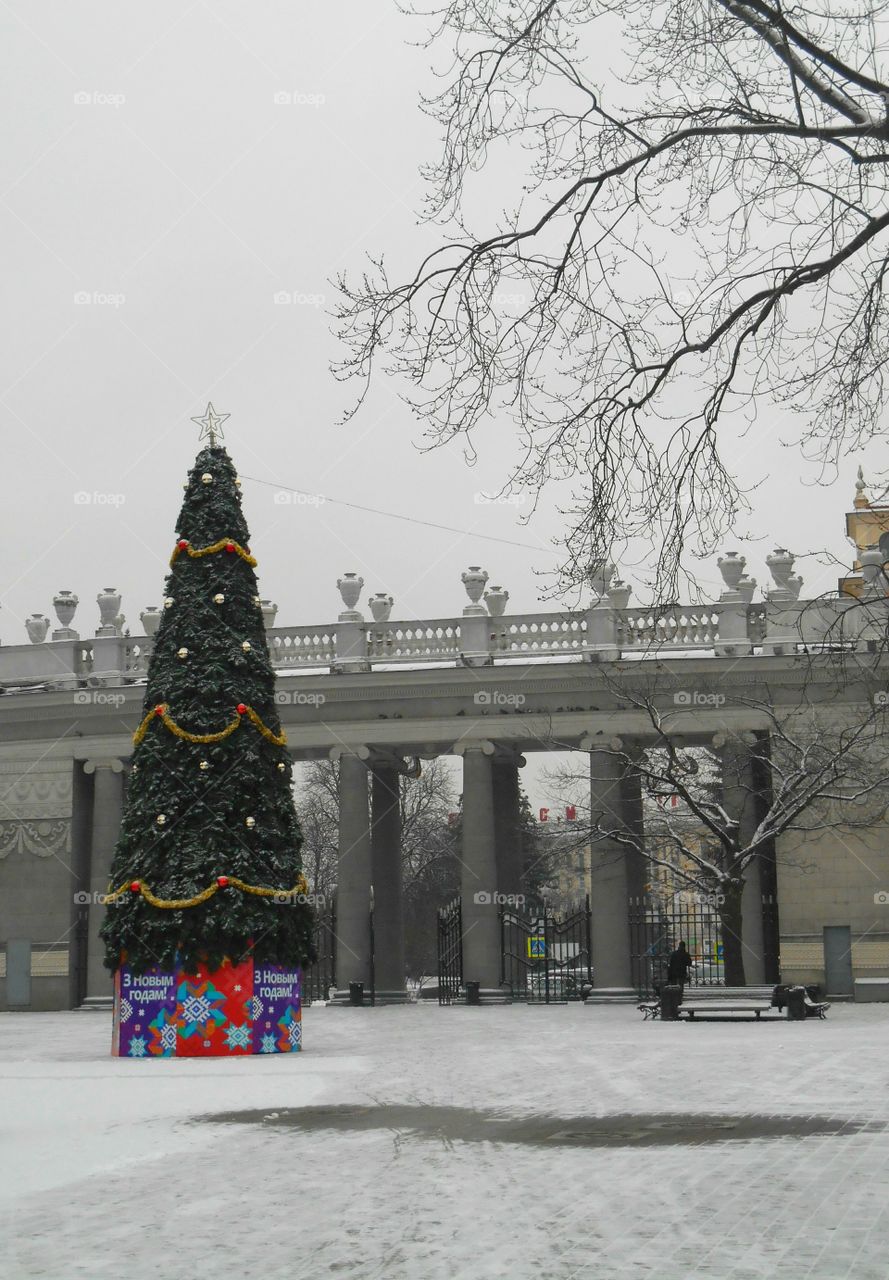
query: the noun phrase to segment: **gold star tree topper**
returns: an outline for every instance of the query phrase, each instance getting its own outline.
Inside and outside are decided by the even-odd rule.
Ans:
[[[229,418],[230,414],[218,414],[214,409],[212,403],[208,402],[207,409],[203,417],[192,417],[191,421],[200,426],[201,430],[199,439],[208,438],[210,447],[215,447],[217,441],[223,439],[223,433],[220,426]]]

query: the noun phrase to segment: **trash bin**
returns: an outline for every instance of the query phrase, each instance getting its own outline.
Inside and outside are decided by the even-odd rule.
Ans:
[[[804,986],[796,986],[789,989],[786,993],[786,999],[787,1019],[792,1020],[804,1020],[806,1016],[806,999],[807,993]]]
[[[349,982],[349,1003],[353,1006],[362,1006],[364,1003],[364,986],[363,982]]]
[[[465,982],[466,1000],[467,1005],[480,1005],[480,983],[477,981]]]
[[[777,984],[773,990],[771,1000],[771,1005],[781,1011],[785,1010],[787,1003],[787,994],[791,987],[789,984]]]
[[[682,1000],[682,987],[678,985],[668,984],[661,989],[660,996],[660,1015],[662,1020],[678,1020],[678,1010]]]

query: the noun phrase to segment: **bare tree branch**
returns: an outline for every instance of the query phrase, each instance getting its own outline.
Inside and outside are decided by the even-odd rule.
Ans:
[[[880,73],[889,25],[889,1],[852,0],[841,13],[825,0],[786,13],[766,0],[549,0],[518,0],[509,12],[491,0],[434,0],[424,15],[433,23],[428,46],[450,51],[442,90],[422,105],[443,130],[442,155],[425,169],[428,219],[445,224],[444,239],[401,284],[390,282],[384,262],[375,260],[361,280],[342,278],[338,325],[347,353],[336,371],[367,386],[378,362],[405,382],[428,448],[461,438],[471,459],[489,420],[506,414],[514,424],[515,448],[503,481],[535,496],[565,482],[569,490],[561,586],[579,583],[594,560],[616,555],[630,539],[649,545],[652,586],[661,599],[675,597],[689,556],[710,552],[746,504],[731,449],[759,404],[788,407],[800,415],[799,445],[829,468],[842,454],[861,448],[880,430],[889,326],[883,288],[889,257],[887,192],[889,79]],[[512,173],[515,194],[495,226],[470,227],[489,166],[499,193]],[[622,41],[630,56],[606,69],[596,49]]]

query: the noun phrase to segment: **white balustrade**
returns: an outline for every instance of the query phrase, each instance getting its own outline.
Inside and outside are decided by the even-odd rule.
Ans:
[[[460,578],[470,601],[458,615],[430,620],[391,620],[393,596],[379,591],[369,598],[370,619],[356,608],[364,580],[357,573],[345,572],[337,583],[344,607],[335,621],[316,626],[272,627],[276,605],[262,601],[270,660],[277,671],[310,670],[359,673],[383,666],[483,665],[516,661],[557,660],[601,662],[628,655],[637,659],[707,653],[723,656],[786,656],[874,644],[873,637],[885,634],[887,608],[880,563],[874,571],[864,552],[866,619],[858,601],[848,595],[799,600],[802,579],[793,574],[794,555],[780,547],[766,559],[773,580],[761,602],[751,602],[756,581],[745,573],[746,557],[729,550],[717,562],[725,586],[717,602],[699,605],[629,606],[630,587],[618,578],[613,564],[604,561],[589,575],[594,599],[587,610],[505,614],[510,593],[498,585],[486,588],[488,572],[474,565]],[[34,613],[26,621],[27,644],[0,647],[0,689],[58,689],[144,682],[162,610],[154,606],[140,612],[147,636],[121,635],[120,593],[108,588],[99,594],[101,621],[97,638],[83,641],[70,626],[79,598],[67,589],[52,600],[60,624],[46,640],[49,619]]]
[[[585,645],[585,621],[583,613],[546,613],[497,618],[493,629],[497,636],[495,651],[499,656],[527,657],[536,655],[551,656],[570,654],[582,655]]]
[[[273,628],[266,633],[272,665],[276,668],[289,669],[295,667],[330,667],[335,659],[335,638],[336,626],[334,624],[321,627],[285,627]]]

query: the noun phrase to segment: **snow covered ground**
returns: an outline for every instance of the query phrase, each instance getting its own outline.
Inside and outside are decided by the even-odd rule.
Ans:
[[[570,1277],[749,1280],[760,1277],[886,1280],[889,1269],[889,1006],[834,1006],[825,1023],[663,1025],[643,1022],[633,1008],[537,1007],[453,1008],[415,1007],[369,1010],[313,1008],[305,1012],[305,1050],[301,1055],[202,1061],[129,1061],[109,1058],[110,1017],[86,1013],[0,1015],[0,1223],[0,1277],[54,1280],[206,1280],[239,1275],[294,1280],[339,1277],[385,1280],[566,1280]],[[395,1104],[492,1108],[504,1115],[556,1115],[570,1117],[637,1116],[643,1134],[660,1113],[826,1117],[873,1122],[867,1131],[817,1136],[737,1139],[727,1127],[717,1141],[645,1141],[628,1126],[624,1145],[565,1146],[556,1139],[530,1143],[419,1136],[402,1127],[298,1129],[278,1123],[198,1123],[195,1116],[257,1108],[264,1116],[308,1106]]]

